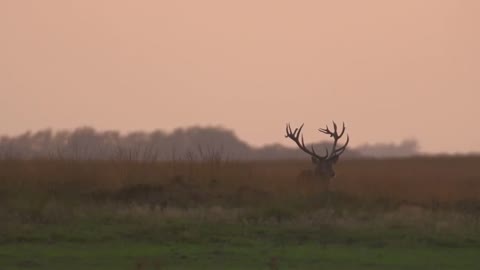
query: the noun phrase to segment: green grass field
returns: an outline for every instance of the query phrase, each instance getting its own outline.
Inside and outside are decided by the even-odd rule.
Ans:
[[[130,224],[114,222],[110,224],[101,224],[89,223],[65,225],[42,225],[26,229],[21,234],[5,236],[0,247],[0,259],[2,263],[2,269],[253,269],[455,269],[477,269],[480,262],[479,252],[480,243],[478,235],[462,235],[422,232],[405,228],[388,230],[362,229],[336,229],[328,226],[306,227],[283,224],[271,224],[251,225],[193,222],[173,222],[161,224]]]
[[[478,269],[480,265],[480,214],[479,200],[480,174],[477,169],[478,158],[382,160],[369,160],[348,161],[339,167],[334,191],[329,203],[315,190],[305,193],[295,185],[295,174],[309,164],[300,162],[200,163],[156,163],[149,164],[105,162],[29,161],[1,161],[0,167],[0,269],[368,269]]]

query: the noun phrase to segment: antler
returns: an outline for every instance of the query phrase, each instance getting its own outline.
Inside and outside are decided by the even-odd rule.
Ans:
[[[338,134],[337,126],[335,122],[333,121],[332,120],[334,129],[333,131],[329,130],[328,125],[327,125],[325,129],[320,128],[319,131],[325,134],[329,135],[334,138],[334,142],[332,146],[331,154],[329,156],[327,150],[327,154],[328,158],[326,159],[332,160],[339,157],[345,150],[349,142],[349,137],[347,133],[347,138],[345,144],[341,147],[338,149],[336,149],[338,140],[342,137],[344,133],[346,128],[344,122],[343,125],[342,130],[340,134]]]
[[[303,123],[299,128],[295,128],[295,129],[292,133],[292,129],[289,123],[286,126],[286,133],[285,138],[289,138],[295,142],[301,150],[302,150],[313,157],[314,157],[320,160],[324,160],[328,158],[328,150],[326,147],[326,152],[327,152],[325,156],[319,156],[315,151],[312,144],[311,148],[311,152],[305,145],[303,136],[304,135],[300,133],[304,125]],[[300,136],[301,135],[301,141],[299,140]]]

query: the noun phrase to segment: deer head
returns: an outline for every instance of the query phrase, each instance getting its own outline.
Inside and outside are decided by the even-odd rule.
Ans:
[[[295,128],[293,132],[290,124],[286,124],[286,133],[285,137],[289,138],[295,142],[300,149],[306,153],[311,156],[312,163],[314,164],[314,168],[313,175],[323,180],[329,180],[335,177],[335,172],[333,168],[334,164],[338,161],[340,156],[345,150],[349,142],[349,137],[348,135],[345,143],[342,147],[338,148],[337,147],[338,140],[344,135],[345,131],[345,124],[343,123],[342,131],[338,134],[337,126],[335,122],[333,122],[333,131],[329,129],[328,124],[325,129],[320,128],[318,131],[328,135],[334,139],[330,153],[327,147],[325,147],[326,152],[324,156],[318,155],[312,145],[310,151],[305,145],[303,136],[301,132],[304,125],[302,124],[299,128]]]

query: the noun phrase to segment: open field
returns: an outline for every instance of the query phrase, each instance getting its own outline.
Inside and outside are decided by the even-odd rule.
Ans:
[[[337,229],[327,226],[308,226],[269,225],[213,224],[201,222],[175,222],[154,225],[114,223],[94,223],[66,226],[41,226],[31,228],[13,241],[4,241],[0,247],[0,258],[4,269],[319,269],[323,268],[330,269],[478,269],[478,252],[480,244],[476,236],[464,237],[405,230],[353,230]]]
[[[453,158],[420,158],[389,160],[345,160],[338,165],[331,200],[327,201],[314,186],[305,188],[297,184],[296,177],[301,170],[309,167],[309,163],[280,161],[244,162],[222,161],[149,163],[45,160],[39,161],[0,161],[0,269],[296,269],[477,269],[480,264],[480,181],[480,158],[472,157]]]

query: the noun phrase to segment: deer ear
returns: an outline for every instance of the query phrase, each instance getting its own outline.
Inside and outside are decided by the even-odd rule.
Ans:
[[[333,157],[330,161],[332,162],[330,163],[336,164],[338,162],[339,158],[338,154],[337,156]]]
[[[313,164],[317,164],[319,162],[318,158],[317,158],[313,156],[311,158]]]

